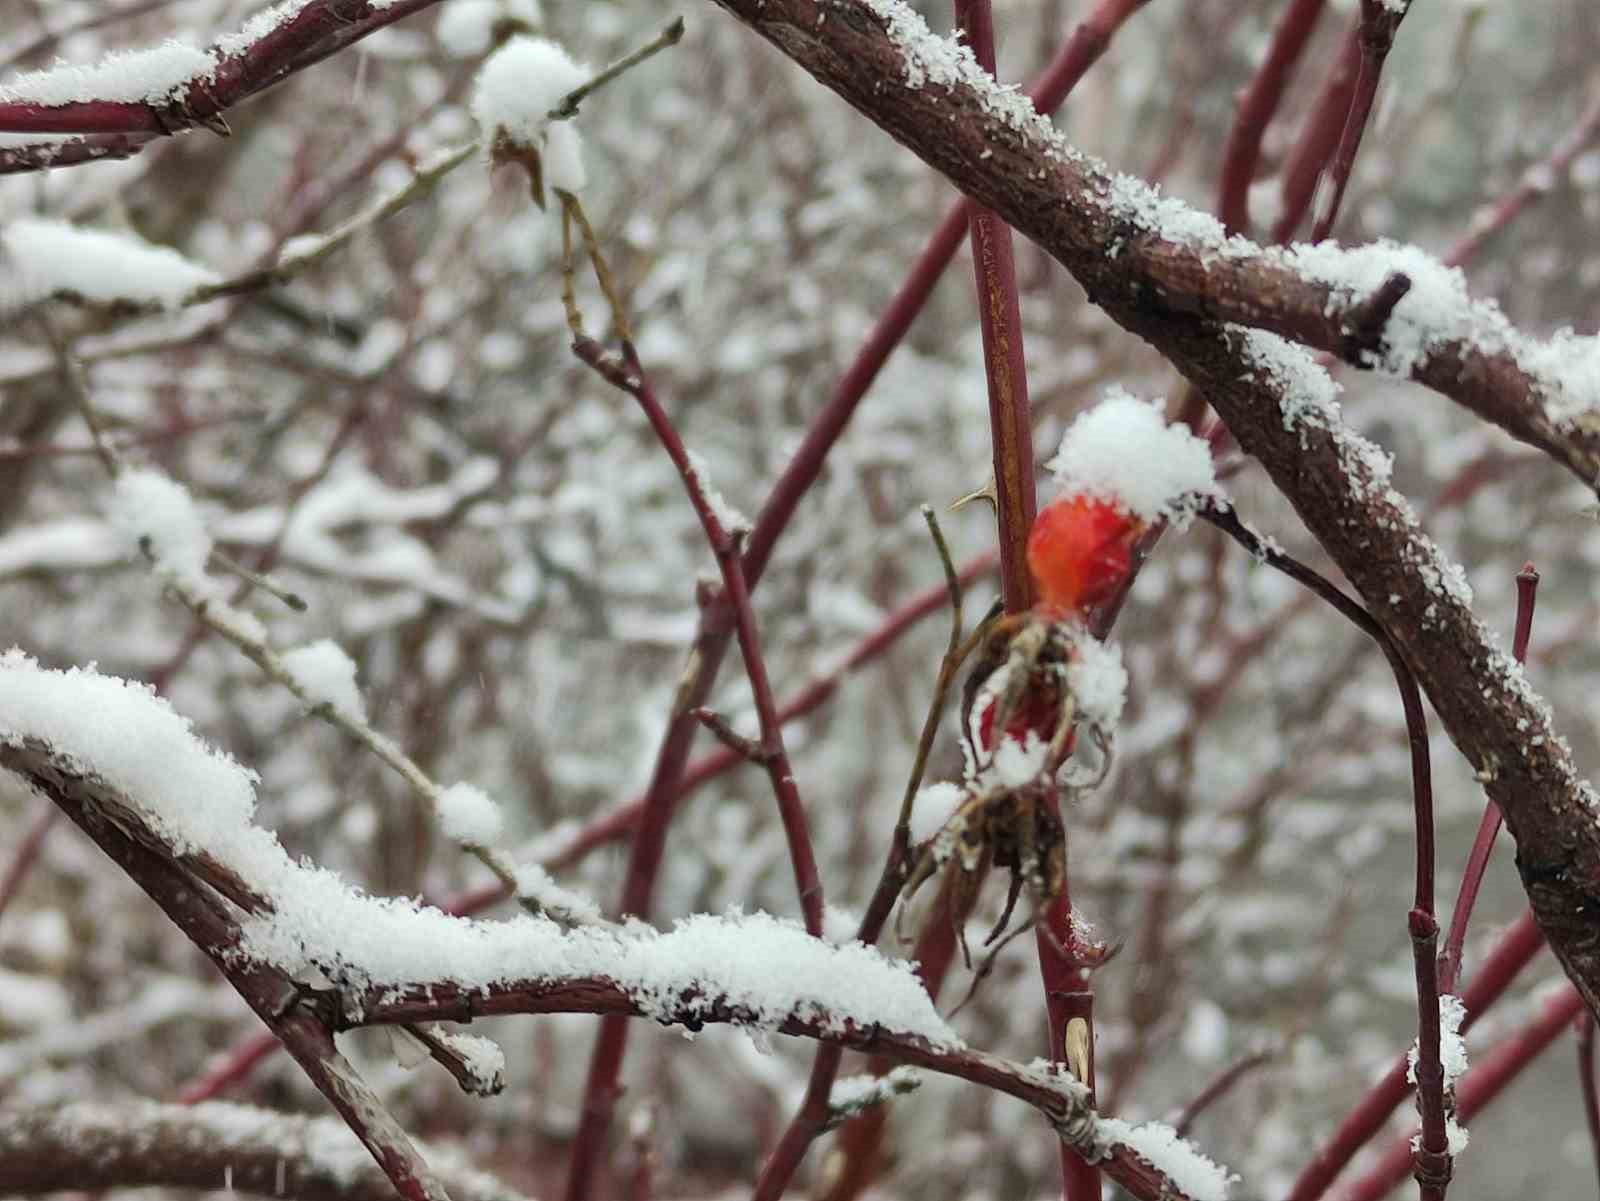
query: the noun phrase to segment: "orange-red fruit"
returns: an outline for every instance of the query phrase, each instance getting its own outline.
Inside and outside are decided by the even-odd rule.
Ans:
[[[1111,597],[1129,570],[1132,544],[1143,524],[1110,502],[1073,495],[1053,501],[1038,513],[1028,539],[1027,558],[1042,607],[1065,615],[1082,614]]]

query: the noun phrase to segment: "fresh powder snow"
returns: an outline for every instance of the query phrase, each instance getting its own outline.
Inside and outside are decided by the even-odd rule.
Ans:
[[[729,1006],[750,1024],[772,1029],[791,1019],[818,1021],[832,1032],[878,1025],[948,1049],[962,1045],[929,1000],[911,966],[858,942],[839,946],[812,937],[797,923],[763,914],[692,915],[665,932],[635,922],[621,929],[586,926],[569,932],[548,918],[523,915],[498,923],[453,916],[408,898],[374,897],[351,887],[334,873],[289,857],[273,833],[254,824],[255,775],[197,738],[188,721],[146,686],[83,669],[49,670],[14,648],[0,656],[0,743],[42,742],[78,770],[94,774],[125,797],[177,852],[205,851],[268,899],[273,911],[254,914],[243,924],[243,952],[293,975],[322,973],[349,987],[422,988],[450,985],[474,991],[516,982],[606,978],[651,1017],[671,1021]]]
[[[283,665],[312,705],[324,704],[358,722],[366,722],[364,703],[356,679],[356,665],[338,644],[328,638],[284,651],[281,657]]]
[[[1181,522],[1188,514],[1195,499],[1217,493],[1210,448],[1185,426],[1167,423],[1161,404],[1138,399],[1120,387],[1111,387],[1098,405],[1079,415],[1066,432],[1056,455],[1047,464],[1065,493],[1083,495],[1115,503],[1146,522],[1164,518]]]
[[[570,121],[551,121],[549,114],[566,96],[589,80],[591,72],[553,41],[520,35],[511,39],[486,60],[477,74],[471,110],[490,149],[501,139],[515,147],[536,152],[540,157],[544,187],[577,194],[586,183],[580,136]]]
[[[54,296],[72,296],[93,304],[126,304],[172,308],[182,304],[197,288],[220,281],[219,275],[168,247],[155,245],[131,233],[84,228],[64,221],[32,217],[12,220],[0,227],[0,317]]]

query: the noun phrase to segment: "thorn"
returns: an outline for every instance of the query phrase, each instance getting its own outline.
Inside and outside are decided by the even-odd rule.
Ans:
[[[999,511],[995,479],[992,472],[987,482],[983,487],[960,496],[948,506],[950,512],[954,512],[974,502],[981,500],[987,500],[995,511]]]
[[[1088,1022],[1083,1017],[1074,1017],[1067,1023],[1063,1041],[1064,1060],[1068,1068],[1077,1079],[1087,1085],[1090,1079],[1091,1034]]]

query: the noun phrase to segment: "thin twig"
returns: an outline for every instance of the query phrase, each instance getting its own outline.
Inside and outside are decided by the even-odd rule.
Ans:
[[[1244,1055],[1226,1067],[1202,1088],[1178,1113],[1172,1124],[1178,1135],[1186,1137],[1193,1124],[1202,1113],[1232,1090],[1250,1072],[1270,1062],[1278,1052],[1272,1048],[1263,1048]]]
[[[1600,1175],[1600,1101],[1597,1097],[1595,1047],[1595,1022],[1592,1014],[1585,1009],[1576,1019],[1576,1043],[1579,1079],[1587,1128],[1590,1138],[1597,1174]]]
[[[1320,242],[1328,236],[1336,220],[1375,100],[1382,70],[1400,23],[1409,10],[1410,0],[1361,0],[1361,15],[1358,30],[1360,66],[1349,109],[1332,162],[1325,202],[1316,217],[1311,237],[1311,242]]]
[[[721,572],[724,592],[733,611],[735,628],[760,727],[761,760],[769,777],[786,835],[806,928],[813,936],[821,936],[824,909],[823,892],[802,802],[787,753],[780,721],[759,638],[739,542],[743,531],[727,528],[676,429],[661,404],[631,342],[624,341],[621,359],[609,356],[592,340],[576,335],[573,347],[575,355],[609,383],[635,398],[679,474]],[[596,247],[591,250],[598,270],[603,262]]]
[[[1418,1056],[1415,1071],[1423,1132],[1415,1151],[1415,1164],[1423,1201],[1443,1201],[1450,1171],[1440,1039],[1439,984],[1436,958],[1438,926],[1434,913],[1435,834],[1428,735],[1419,686],[1390,635],[1367,611],[1330,582],[1294,558],[1266,544],[1244,525],[1232,507],[1213,502],[1201,507],[1200,515],[1243,545],[1252,555],[1306,585],[1378,642],[1392,669],[1404,708],[1411,759],[1416,835],[1414,903],[1408,916],[1418,994]]]
[[[552,120],[570,119],[578,114],[580,104],[591,94],[637,65],[681,40],[686,29],[682,16],[676,18],[651,40],[622,58],[609,65],[588,81],[565,96],[559,105],[549,111],[547,115]]]
[[[1240,92],[1219,175],[1218,214],[1229,233],[1250,234],[1248,198],[1259,160],[1262,138],[1281,100],[1326,4],[1326,0],[1290,0],[1274,31],[1268,50],[1250,83]]]
[[[1453,992],[1461,971],[1466,933],[1475,902],[1495,842],[1503,821],[1502,811],[1492,798],[1487,800],[1463,873],[1439,967],[1441,993]],[[1525,664],[1538,585],[1540,576],[1529,561],[1516,576],[1518,601],[1513,640],[1513,655],[1519,664]]]

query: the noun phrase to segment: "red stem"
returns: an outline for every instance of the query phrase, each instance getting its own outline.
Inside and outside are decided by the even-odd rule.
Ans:
[[[1218,213],[1228,232],[1248,234],[1250,226],[1248,199],[1259,161],[1262,136],[1281,103],[1283,95],[1324,8],[1327,0],[1291,0],[1276,28],[1267,53],[1251,82],[1240,94],[1225,150],[1219,186]]]
[[[1440,967],[1440,990],[1446,993],[1453,991],[1461,970],[1467,927],[1495,840],[1504,819],[1498,806],[1491,798],[1486,803],[1463,874]],[[1539,577],[1532,563],[1527,562],[1516,577],[1518,604],[1513,637],[1513,654],[1519,664],[1525,664]]]
[[[745,547],[744,568],[749,585],[756,586],[775,544],[863,396],[920,311],[957,250],[967,228],[970,203],[963,198],[952,205],[880,317],[769,495]],[[684,689],[658,754],[630,858],[622,911],[646,918],[670,818],[698,724],[691,712],[704,703],[729,642],[726,620],[715,626],[704,613],[692,655],[696,670]],[[587,1201],[610,1121],[628,1032],[627,1021],[610,1016],[602,1021],[592,1058],[572,1154],[566,1201]],[[1055,110],[1087,69],[1103,54],[1118,27],[1149,0],[1103,0],[1077,29],[1028,92],[1041,113]]]
[[[680,476],[722,574],[724,592],[733,613],[734,626],[761,729],[760,759],[771,782],[787,840],[806,928],[811,935],[821,937],[823,918],[823,891],[800,796],[782,734],[782,726],[763,655],[737,532],[726,528],[716,510],[680,436],[661,404],[631,342],[624,344],[621,362],[607,356],[598,343],[582,338],[573,345],[576,355],[605,379],[635,398]]]
[[[1585,1008],[1576,1018],[1577,1051],[1579,1078],[1587,1127],[1590,1135],[1592,1152],[1595,1158],[1597,1173],[1600,1173],[1600,1101],[1597,1097],[1594,1041],[1595,1025],[1593,1015]]]
[[[1457,1088],[1457,1112],[1462,1123],[1469,1122],[1551,1043],[1584,1008],[1580,995],[1569,985],[1564,985],[1561,992],[1544,1003],[1538,1015],[1509,1038],[1503,1041],[1462,1077]],[[1379,1162],[1344,1196],[1343,1201],[1378,1201],[1403,1182],[1411,1165],[1411,1132],[1397,1137],[1383,1152]]]
[[[60,810],[51,804],[41,813],[18,846],[0,881],[0,916],[19,892],[25,879],[38,860],[42,846],[59,816]]]
[[[1359,30],[1360,67],[1350,106],[1333,160],[1328,200],[1315,220],[1311,241],[1320,242],[1328,236],[1336,219],[1375,100],[1383,66],[1393,42],[1394,35],[1409,6],[1405,4],[1396,12],[1385,0],[1363,0]]]
[[[1026,560],[1026,548],[1036,509],[1031,420],[1012,237],[1009,227],[988,208],[975,207],[971,214],[970,231],[989,404],[1003,596],[1007,612],[1020,613],[1030,609],[1035,599]],[[955,16],[977,61],[992,77],[995,73],[994,27],[990,0],[954,0]]]
[[[1285,1201],[1315,1201],[1323,1196],[1337,1175],[1381,1129],[1409,1092],[1407,1057],[1402,1053],[1384,1075],[1346,1115],[1327,1144],[1322,1147],[1302,1171]],[[1464,1032],[1497,1000],[1545,942],[1530,910],[1525,910],[1499,940],[1461,995],[1465,1009]],[[1401,1175],[1409,1163],[1409,1142]]]
[[[1359,17],[1346,36],[1339,56],[1324,82],[1320,97],[1308,115],[1299,139],[1283,171],[1282,192],[1282,211],[1273,231],[1273,241],[1280,243],[1291,241],[1313,199],[1318,182],[1341,137],[1350,108],[1361,61],[1360,22]]]
[[[1185,1138],[1193,1124],[1204,1111],[1223,1097],[1251,1071],[1271,1061],[1274,1052],[1268,1048],[1249,1053],[1228,1066],[1208,1083],[1195,1097],[1184,1106],[1172,1124],[1176,1132]]]
[[[1540,164],[1524,172],[1515,187],[1497,202],[1478,211],[1470,223],[1470,230],[1442,258],[1447,266],[1458,266],[1474,256],[1483,243],[1510,223],[1529,205],[1548,193],[1555,180],[1565,173],[1579,153],[1600,134],[1600,93],[1596,93],[1574,127]]]

